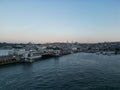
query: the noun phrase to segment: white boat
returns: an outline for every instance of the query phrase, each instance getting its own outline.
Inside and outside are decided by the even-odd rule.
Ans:
[[[25,62],[32,62],[37,59],[39,59],[43,56],[39,55],[41,54],[37,52],[29,52],[25,54],[24,57]]]

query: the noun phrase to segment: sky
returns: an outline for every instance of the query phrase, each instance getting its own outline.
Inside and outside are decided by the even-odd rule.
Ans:
[[[54,42],[68,42],[66,41],[73,42],[90,43],[99,42],[120,41],[120,0],[0,0],[0,42],[20,42],[24,43],[29,42],[39,43]]]

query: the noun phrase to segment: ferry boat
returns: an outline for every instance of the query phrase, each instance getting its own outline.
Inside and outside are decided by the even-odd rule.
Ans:
[[[39,59],[43,56],[39,55],[41,54],[37,52],[29,52],[25,54],[24,57],[24,61],[27,62],[32,62],[37,59]]]

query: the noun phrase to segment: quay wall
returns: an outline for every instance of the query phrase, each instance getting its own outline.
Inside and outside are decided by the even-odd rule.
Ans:
[[[1,56],[0,59],[0,65],[13,63],[20,62],[21,58],[18,56],[14,56],[10,55],[12,56]]]

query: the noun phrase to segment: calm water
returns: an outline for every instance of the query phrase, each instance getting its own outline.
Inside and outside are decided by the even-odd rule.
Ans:
[[[120,55],[110,56],[99,55],[83,53],[76,53],[78,54],[73,54],[64,56],[57,58],[53,58],[39,61],[32,63],[26,64],[8,65],[0,67],[0,90],[120,90]]]

